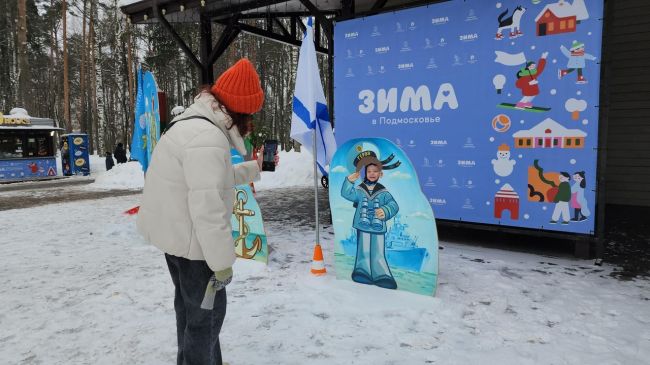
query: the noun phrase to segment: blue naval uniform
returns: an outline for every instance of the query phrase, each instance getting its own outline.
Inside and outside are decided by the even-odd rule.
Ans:
[[[386,222],[397,214],[399,209],[397,202],[383,185],[376,183],[373,190],[369,190],[365,182],[355,187],[346,177],[343,184],[341,193],[342,197],[354,203],[356,208],[353,222],[353,226],[357,231],[357,252],[354,270],[352,274],[352,279],[357,282],[393,289],[397,287],[385,257],[385,234],[387,230]],[[376,217],[375,210],[379,208],[383,210],[385,216],[383,220]]]

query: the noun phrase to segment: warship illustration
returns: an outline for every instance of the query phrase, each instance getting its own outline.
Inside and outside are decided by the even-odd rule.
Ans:
[[[394,219],[393,225],[389,227],[385,237],[386,247],[386,258],[388,263],[391,268],[398,268],[418,272],[420,272],[424,260],[428,255],[426,248],[417,246],[417,237],[413,237],[407,233],[408,224],[401,223],[399,213]],[[356,230],[352,228],[349,236],[341,241],[345,255],[355,257],[357,248],[357,235]]]

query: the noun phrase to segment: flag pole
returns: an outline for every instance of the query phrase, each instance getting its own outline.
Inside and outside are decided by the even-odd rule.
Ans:
[[[316,124],[313,133],[313,157],[314,173],[315,215],[315,220],[316,240],[314,248],[314,253],[311,270],[312,275],[320,276],[326,274],[326,269],[324,265],[322,250],[320,245],[319,228],[319,215],[318,192],[318,170],[317,163],[316,128],[319,126]],[[316,118],[315,123],[318,123],[318,118]]]
[[[314,182],[315,204],[315,218],[316,240],[315,242],[317,246],[320,244],[319,235],[319,213],[318,190],[318,176],[317,159],[316,130],[317,124],[313,131],[313,156],[314,178]],[[316,124],[318,121],[316,118]]]

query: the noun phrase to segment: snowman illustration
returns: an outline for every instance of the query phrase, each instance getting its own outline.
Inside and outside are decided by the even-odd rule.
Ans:
[[[498,176],[505,177],[511,175],[516,161],[510,159],[510,149],[508,145],[504,143],[498,147],[497,155],[497,159],[492,159],[492,163],[494,171]]]

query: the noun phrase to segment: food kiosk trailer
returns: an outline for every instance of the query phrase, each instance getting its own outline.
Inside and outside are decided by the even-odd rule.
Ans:
[[[52,119],[30,117],[26,115],[4,115],[0,112],[0,183],[5,182],[45,179],[57,176],[57,170],[55,152],[55,133],[63,129],[58,128]]]

